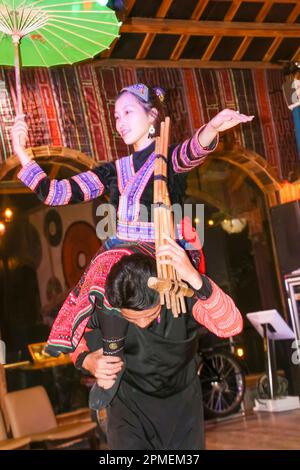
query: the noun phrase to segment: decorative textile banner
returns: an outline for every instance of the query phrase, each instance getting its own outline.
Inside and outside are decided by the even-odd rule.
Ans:
[[[47,145],[66,146],[85,153],[98,161],[107,161],[128,154],[128,150],[116,132],[114,120],[114,100],[119,90],[123,87],[139,81],[165,88],[168,93],[168,111],[172,120],[172,142],[178,142],[188,137],[195,130],[225,107],[237,109],[243,113],[255,115],[255,119],[249,124],[238,127],[231,131],[234,142],[261,155],[273,166],[277,168],[278,176],[287,178],[298,170],[299,161],[292,114],[286,105],[282,91],[283,75],[279,70],[227,70],[189,69],[145,69],[122,67],[101,67],[88,64],[75,67],[68,67],[53,69],[23,69],[23,103],[29,126],[29,146]],[[6,160],[11,154],[10,129],[13,122],[16,106],[14,78],[12,69],[0,69],[0,162]]]

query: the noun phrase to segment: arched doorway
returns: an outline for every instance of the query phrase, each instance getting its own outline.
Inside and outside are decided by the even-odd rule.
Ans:
[[[1,237],[0,264],[0,277],[10,290],[21,293],[18,295],[0,296],[2,318],[10,318],[11,322],[5,321],[1,322],[1,331],[3,339],[7,341],[8,353],[15,359],[20,359],[17,355],[19,347],[13,339],[14,312],[19,312],[19,307],[16,303],[18,298],[23,300],[25,306],[23,312],[25,316],[27,306],[33,316],[31,320],[28,316],[28,325],[33,323],[43,325],[48,331],[57,313],[69,290],[69,286],[65,279],[62,253],[65,236],[70,226],[75,223],[91,227],[91,234],[96,223],[94,216],[94,207],[92,202],[80,205],[80,211],[76,205],[57,208],[48,207],[42,204],[35,195],[22,184],[17,178],[20,167],[18,160],[12,155],[0,168],[0,219],[7,206],[13,210],[13,218],[11,222],[6,224],[6,233]],[[83,171],[87,171],[97,163],[85,154],[63,147],[39,147],[28,149],[28,153],[34,158],[51,178],[65,179]],[[87,266],[93,253],[86,250],[90,256],[85,256],[76,273],[79,277]],[[73,251],[68,252],[70,265],[75,264],[70,257],[74,254],[86,252],[73,244]],[[44,341],[47,337],[47,333],[42,337],[29,338],[24,333],[22,341]],[[23,344],[22,350],[26,350],[28,344]],[[22,324],[26,323],[26,319],[22,319]],[[93,239],[93,249],[96,241]],[[90,240],[84,240],[87,245]],[[22,276],[24,280],[22,285]]]
[[[191,201],[205,203],[205,233],[204,250],[209,274],[234,298],[244,316],[249,312],[277,307],[283,314],[281,284],[278,276],[272,234],[269,219],[269,207],[278,203],[281,184],[274,171],[262,157],[245,149],[236,148],[232,150],[223,149],[211,155],[204,164],[190,174],[188,178],[187,196]],[[243,340],[250,369],[254,372],[261,372],[264,368],[262,341],[246,319]]]

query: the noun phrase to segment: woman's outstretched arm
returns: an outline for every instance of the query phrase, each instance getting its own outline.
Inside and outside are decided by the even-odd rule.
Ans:
[[[220,112],[205,125],[198,129],[192,138],[188,139],[175,147],[172,153],[172,162],[175,173],[184,173],[189,171],[203,163],[208,155],[215,150],[218,144],[218,138],[219,132],[222,132],[234,127],[239,124],[250,122],[255,117],[241,114],[237,111],[229,109],[225,109]]]
[[[18,157],[22,166],[21,170],[18,174],[18,178],[28,187],[32,190],[43,203],[47,205],[54,206],[65,205],[71,203],[76,203],[88,201],[94,199],[108,191],[113,178],[116,178],[116,171],[114,162],[104,164],[100,166],[67,179],[58,180],[56,179],[50,179],[40,166],[30,158],[26,151],[25,144],[28,133],[28,128],[24,119],[24,115],[20,115],[16,117],[15,123],[12,129],[12,139],[14,152]]]

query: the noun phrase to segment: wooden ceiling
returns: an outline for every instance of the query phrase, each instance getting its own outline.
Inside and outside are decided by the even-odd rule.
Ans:
[[[268,67],[281,68],[287,63],[300,61],[300,0],[161,0],[127,0],[125,12],[119,15],[123,23],[120,31],[121,35],[112,45],[110,49],[100,55],[101,64],[132,64],[144,67],[155,67],[159,66],[170,67],[235,67],[239,68]]]

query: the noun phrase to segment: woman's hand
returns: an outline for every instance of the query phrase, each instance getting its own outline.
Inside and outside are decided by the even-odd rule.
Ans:
[[[98,350],[87,355],[83,361],[82,366],[90,372],[97,380],[97,384],[104,389],[108,389],[112,387],[116,381],[117,375],[121,370],[124,364],[120,358],[116,356],[107,356],[103,355],[103,348]]]
[[[229,109],[224,109],[208,122],[207,126],[211,128],[214,132],[221,132],[229,129],[241,123],[249,122],[253,120],[254,116],[249,116],[242,114],[237,111]]]
[[[190,260],[185,250],[178,245],[171,237],[165,236],[167,244],[161,245],[158,249],[156,255],[159,259],[158,261],[160,265],[170,265],[174,267],[182,280],[186,281],[196,290],[200,289],[202,285],[202,279],[200,273],[195,269]],[[164,255],[168,259],[161,259]]]
[[[16,116],[14,124],[11,130],[12,142],[15,153],[18,153],[19,148],[24,148],[28,139],[28,127],[25,121],[25,116],[24,114],[20,114]]]

